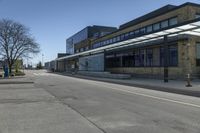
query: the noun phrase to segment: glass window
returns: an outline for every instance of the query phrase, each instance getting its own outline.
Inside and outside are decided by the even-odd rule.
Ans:
[[[140,66],[140,57],[139,50],[135,51],[134,53],[135,65],[136,67]]]
[[[125,36],[126,40],[129,36],[129,33],[126,33]]]
[[[131,36],[134,36],[134,31],[132,31],[128,34]]]
[[[200,66],[200,59],[196,59],[196,66]]]
[[[120,57],[116,57],[113,53],[112,55],[106,56],[106,67],[109,68],[120,67],[121,66]]]
[[[200,59],[200,42],[197,42],[196,45],[196,58],[199,59]]]
[[[112,39],[109,39],[109,43],[112,43],[113,42]]]
[[[178,64],[178,46],[176,45],[172,45],[168,47],[168,51],[169,57],[168,55],[169,61],[168,67],[169,66],[177,66]],[[164,49],[165,48],[161,47],[160,52],[160,65],[163,66],[164,66]]]
[[[153,66],[153,49],[146,49],[146,66]]]
[[[97,42],[97,47],[101,47],[101,42],[99,42],[98,44]]]
[[[147,29],[146,31],[149,33],[150,31],[151,33],[153,29],[152,26],[153,25],[147,26],[146,30]]]
[[[83,52],[84,50],[84,48],[82,48],[81,47],[80,52]]]
[[[109,44],[110,43],[108,39],[106,42],[108,42],[105,44]]]
[[[120,40],[124,40],[124,33],[123,35],[122,33],[121,38]]]
[[[154,47],[153,50],[153,66],[160,66],[160,47]]]
[[[102,46],[106,45],[107,41],[108,40],[104,41],[103,42]]]
[[[113,43],[116,42],[116,37],[113,38]]]
[[[169,26],[168,21],[167,19],[166,21],[162,21],[161,24],[161,28],[165,28]]]
[[[141,34],[144,34],[145,32],[145,28],[141,28],[140,31]]]
[[[130,51],[130,54],[129,52],[125,54],[124,54],[122,58],[122,63],[123,67],[130,67],[134,66],[133,63],[134,63],[133,60],[133,55]]]
[[[89,50],[89,46],[88,46],[84,48],[86,49],[84,50]]]
[[[98,43],[96,43],[92,45],[92,48],[96,48]]]
[[[139,35],[140,31],[138,30],[136,30],[135,33],[136,36]]]
[[[145,57],[145,50],[143,49],[141,50],[140,51],[140,66],[144,66],[144,63],[145,59],[144,61]]]
[[[177,45],[171,45],[173,46],[169,46],[169,66],[177,66],[178,64],[178,49]]]
[[[120,41],[120,36],[118,36],[116,40],[116,41]]]
[[[160,29],[160,23],[157,23],[153,25],[153,30],[155,31]]]
[[[197,14],[196,13],[195,18],[200,18],[200,14]]]
[[[164,66],[164,48],[162,47],[160,47],[160,66]]]
[[[169,25],[172,26],[177,24],[178,23],[177,18],[176,16],[175,18],[173,18],[169,19]]]
[[[103,42],[104,41],[100,42],[100,46],[103,46]]]
[[[196,66],[200,66],[200,43],[198,43],[200,42],[196,43]]]

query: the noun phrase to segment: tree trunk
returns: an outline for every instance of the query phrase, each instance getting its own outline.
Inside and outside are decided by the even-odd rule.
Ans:
[[[12,65],[9,65],[9,75],[11,75],[12,71]]]

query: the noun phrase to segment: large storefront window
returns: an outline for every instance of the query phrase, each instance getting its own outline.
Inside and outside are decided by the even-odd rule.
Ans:
[[[122,63],[123,67],[133,67],[134,65],[134,57],[132,52],[130,52],[128,53],[123,55],[122,59]]]
[[[106,56],[106,66],[107,68],[120,67],[120,57],[117,57],[117,56],[113,54],[111,55]]]
[[[146,52],[146,66],[147,66],[150,67],[148,66],[153,66],[153,49],[147,49]]]
[[[140,55],[139,50],[135,51],[134,53],[135,65],[136,67],[140,66]]]
[[[172,45],[168,47],[168,51],[169,53],[168,52],[169,56],[169,62],[168,66],[177,66],[178,64],[178,46],[176,45]],[[164,66],[164,49],[162,46],[160,49],[160,66]]]
[[[160,47],[160,66],[164,66],[164,48],[162,47]]]
[[[123,51],[123,52],[116,54],[111,54],[106,56],[106,66],[110,68],[119,67],[155,67],[164,66],[164,51],[163,47],[157,47],[153,48],[150,48],[136,49],[130,52]],[[168,55],[169,61],[168,67],[169,66],[177,66],[178,64],[178,46],[176,45],[171,45],[168,47],[169,57]]]
[[[178,50],[177,45],[171,45],[173,46],[169,46],[169,66],[177,66],[178,64]]]
[[[146,50],[142,49],[140,51],[140,67],[145,66],[144,62],[145,60],[145,51]]]

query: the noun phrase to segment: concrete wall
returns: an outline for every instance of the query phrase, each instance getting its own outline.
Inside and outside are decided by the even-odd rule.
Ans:
[[[104,54],[102,53],[103,54],[89,55],[91,56],[81,57],[79,59],[79,70],[82,71],[104,71]]]

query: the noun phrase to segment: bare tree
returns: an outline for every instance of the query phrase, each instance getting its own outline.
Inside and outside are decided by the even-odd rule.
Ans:
[[[29,55],[32,54],[36,54],[40,52],[39,44],[35,42],[35,40],[29,32],[29,29],[27,28],[23,25],[17,22],[15,22],[11,20],[3,19],[4,20],[0,20],[0,54],[3,58],[7,60],[7,62],[9,69],[10,74],[12,71],[12,67],[19,58],[29,58]]]

